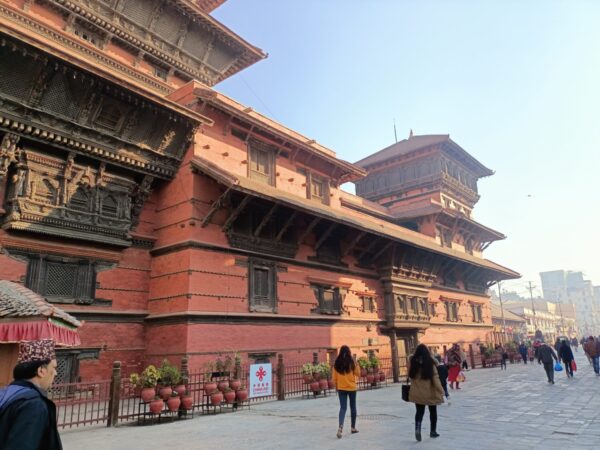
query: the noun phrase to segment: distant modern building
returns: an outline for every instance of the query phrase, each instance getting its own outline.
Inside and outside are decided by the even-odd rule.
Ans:
[[[544,297],[550,299],[556,299],[557,303],[562,304],[573,304],[575,311],[578,335],[597,335],[600,331],[600,298],[595,291],[591,281],[585,280],[582,272],[560,270],[544,272],[540,273]]]

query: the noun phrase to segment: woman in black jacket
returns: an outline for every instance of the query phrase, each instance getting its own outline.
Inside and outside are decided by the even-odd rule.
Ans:
[[[567,341],[563,340],[559,349],[558,354],[559,358],[563,361],[565,368],[566,373],[569,378],[573,377],[572,362],[574,360],[574,356],[572,351]]]

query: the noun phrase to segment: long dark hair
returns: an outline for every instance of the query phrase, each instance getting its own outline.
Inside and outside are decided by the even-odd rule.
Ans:
[[[353,372],[355,369],[355,364],[349,347],[345,345],[340,348],[339,353],[335,361],[334,366],[335,369],[338,373],[343,374]]]
[[[409,378],[414,379],[418,376],[422,379],[427,380],[433,380],[433,372],[434,362],[428,348],[423,344],[419,344],[410,360]]]

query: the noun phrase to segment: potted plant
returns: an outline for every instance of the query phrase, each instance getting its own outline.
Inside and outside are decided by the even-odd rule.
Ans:
[[[236,392],[232,389],[228,387],[223,392],[223,393],[226,403],[231,404],[235,402],[236,396]]]
[[[223,393],[216,389],[210,393],[211,404],[214,406],[219,406],[223,401]]]
[[[181,378],[178,368],[173,365],[166,359],[164,359],[159,369],[160,377],[160,381],[163,387],[159,390],[159,394],[164,400],[168,400],[172,393],[172,386],[176,385],[180,382]]]
[[[150,403],[150,411],[154,414],[160,414],[162,411],[164,407],[164,403],[163,399],[158,396],[155,396],[153,400]]]
[[[149,364],[140,375],[134,373],[130,375],[130,382],[134,385],[138,386],[142,388],[141,393],[142,402],[146,403],[150,402],[155,397],[156,393],[156,385],[159,377],[159,373],[155,366]]]
[[[178,392],[173,391],[170,397],[167,401],[167,404],[169,411],[176,411],[180,408],[181,400],[177,393]]]
[[[357,362],[360,368],[360,376],[362,377],[366,377],[368,372],[368,370],[370,367],[370,360],[365,357],[361,357],[357,359]]]
[[[247,389],[243,386],[241,386],[236,392],[236,398],[238,402],[242,402],[246,401],[248,397],[248,393]]]
[[[319,381],[315,380],[310,383],[310,388],[313,393],[316,393],[320,391],[320,386]]]
[[[320,377],[319,383],[321,391],[322,390],[327,390],[329,387],[328,379],[331,372],[331,370],[329,364],[325,362],[322,363],[318,365]]]
[[[229,381],[225,380],[222,380],[218,382],[217,389],[222,392],[223,392],[230,387],[229,385]]]
[[[380,370],[379,373],[379,381],[381,382],[385,382],[386,380],[386,375],[384,371],[382,370]]]
[[[234,390],[235,391],[239,390],[241,386],[241,380],[237,379],[232,379],[234,380],[230,380],[229,383],[230,388]]]
[[[374,373],[377,373],[380,363],[379,359],[374,355],[372,355],[369,359],[369,361]]]
[[[313,380],[313,366],[311,363],[307,363],[302,366],[301,371],[302,377],[305,384],[310,384]]]
[[[210,361],[203,364],[204,378],[204,388],[206,395],[210,395],[213,391],[217,389],[217,383],[212,381],[212,376],[215,369],[215,362]]]
[[[186,392],[181,396],[181,404],[183,409],[187,410],[191,410],[193,407],[193,398],[188,391],[184,391]]]

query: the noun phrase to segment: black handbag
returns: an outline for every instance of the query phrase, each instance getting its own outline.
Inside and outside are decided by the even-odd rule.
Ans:
[[[409,398],[410,384],[404,384],[401,386],[402,390],[402,399],[407,402],[409,402]]]

